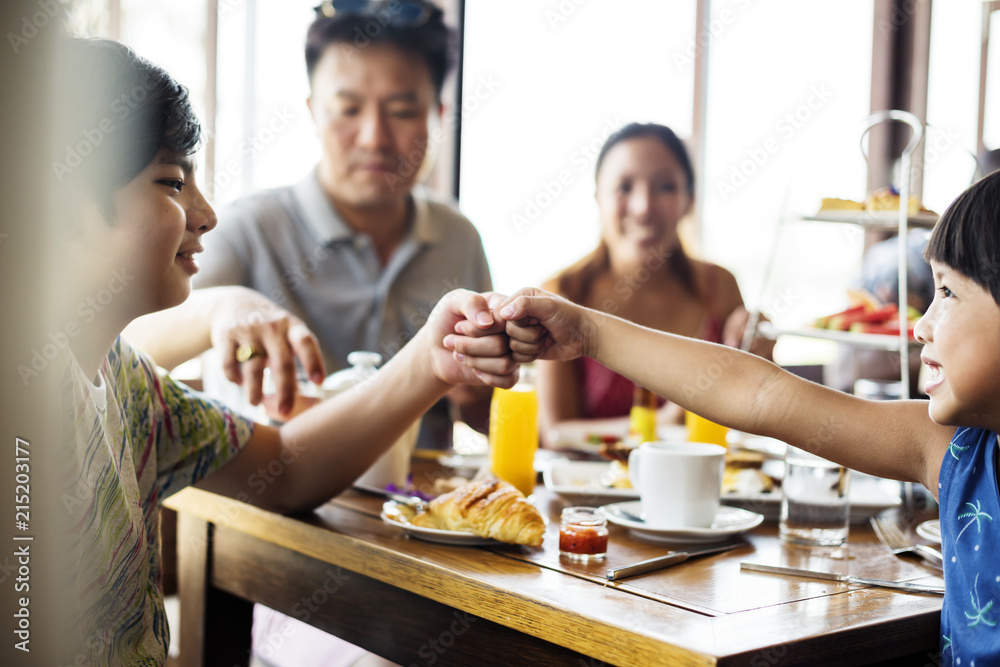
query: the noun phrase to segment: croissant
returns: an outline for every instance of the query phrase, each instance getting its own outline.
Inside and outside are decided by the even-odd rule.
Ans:
[[[540,512],[524,498],[520,491],[508,483],[497,479],[488,479],[468,483],[431,501],[428,510],[414,516],[411,523],[418,526],[448,530],[463,531],[509,543],[538,546],[542,543],[545,524]]]

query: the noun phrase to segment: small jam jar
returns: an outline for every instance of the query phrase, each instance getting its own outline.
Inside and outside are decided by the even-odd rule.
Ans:
[[[563,509],[561,516],[561,522],[559,542],[560,554],[579,561],[587,561],[603,559],[606,555],[608,540],[607,520],[597,508],[591,507],[575,506]]]

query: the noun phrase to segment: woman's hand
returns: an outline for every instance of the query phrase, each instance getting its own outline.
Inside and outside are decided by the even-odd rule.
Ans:
[[[750,313],[743,305],[739,305],[730,314],[723,325],[722,338],[722,343],[732,348],[742,349],[743,343],[750,317]],[[751,342],[749,351],[768,360],[772,360],[775,341],[755,335]],[[763,315],[759,315],[759,321],[768,321]]]
[[[249,401],[256,406],[263,398],[262,388],[264,367],[269,367],[276,387],[278,410],[283,415],[291,412],[297,387],[296,358],[313,382],[321,383],[325,376],[323,360],[316,337],[300,319],[253,290],[242,288],[233,292],[213,313],[211,327],[212,345],[219,350],[225,375],[231,381],[238,384],[246,383]]]

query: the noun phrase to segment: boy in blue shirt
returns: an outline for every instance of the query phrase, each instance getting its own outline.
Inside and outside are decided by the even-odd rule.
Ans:
[[[1000,496],[998,492],[998,432],[1000,428],[1000,173],[988,176],[962,193],[941,217],[924,252],[934,273],[935,298],[915,329],[928,379],[924,389],[931,401],[869,401],[801,380],[763,359],[722,346],[643,328],[607,314],[587,309],[537,289],[522,290],[499,305],[499,315],[506,320],[514,361],[561,360],[587,355],[673,402],[731,428],[777,438],[852,468],[879,476],[921,482],[939,498],[946,587],[941,626],[941,665],[994,665],[1000,654],[1000,562],[995,554],[1000,541]],[[472,341],[453,334],[444,341],[462,359]],[[858,446],[872,441],[872,432],[880,434],[876,446]]]

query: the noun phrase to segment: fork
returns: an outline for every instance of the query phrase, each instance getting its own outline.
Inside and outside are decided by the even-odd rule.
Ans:
[[[910,544],[896,524],[891,520],[873,516],[870,520],[871,525],[880,541],[890,552],[896,555],[909,552],[917,554],[932,564],[940,568],[943,563],[942,553],[936,549],[922,544]]]

